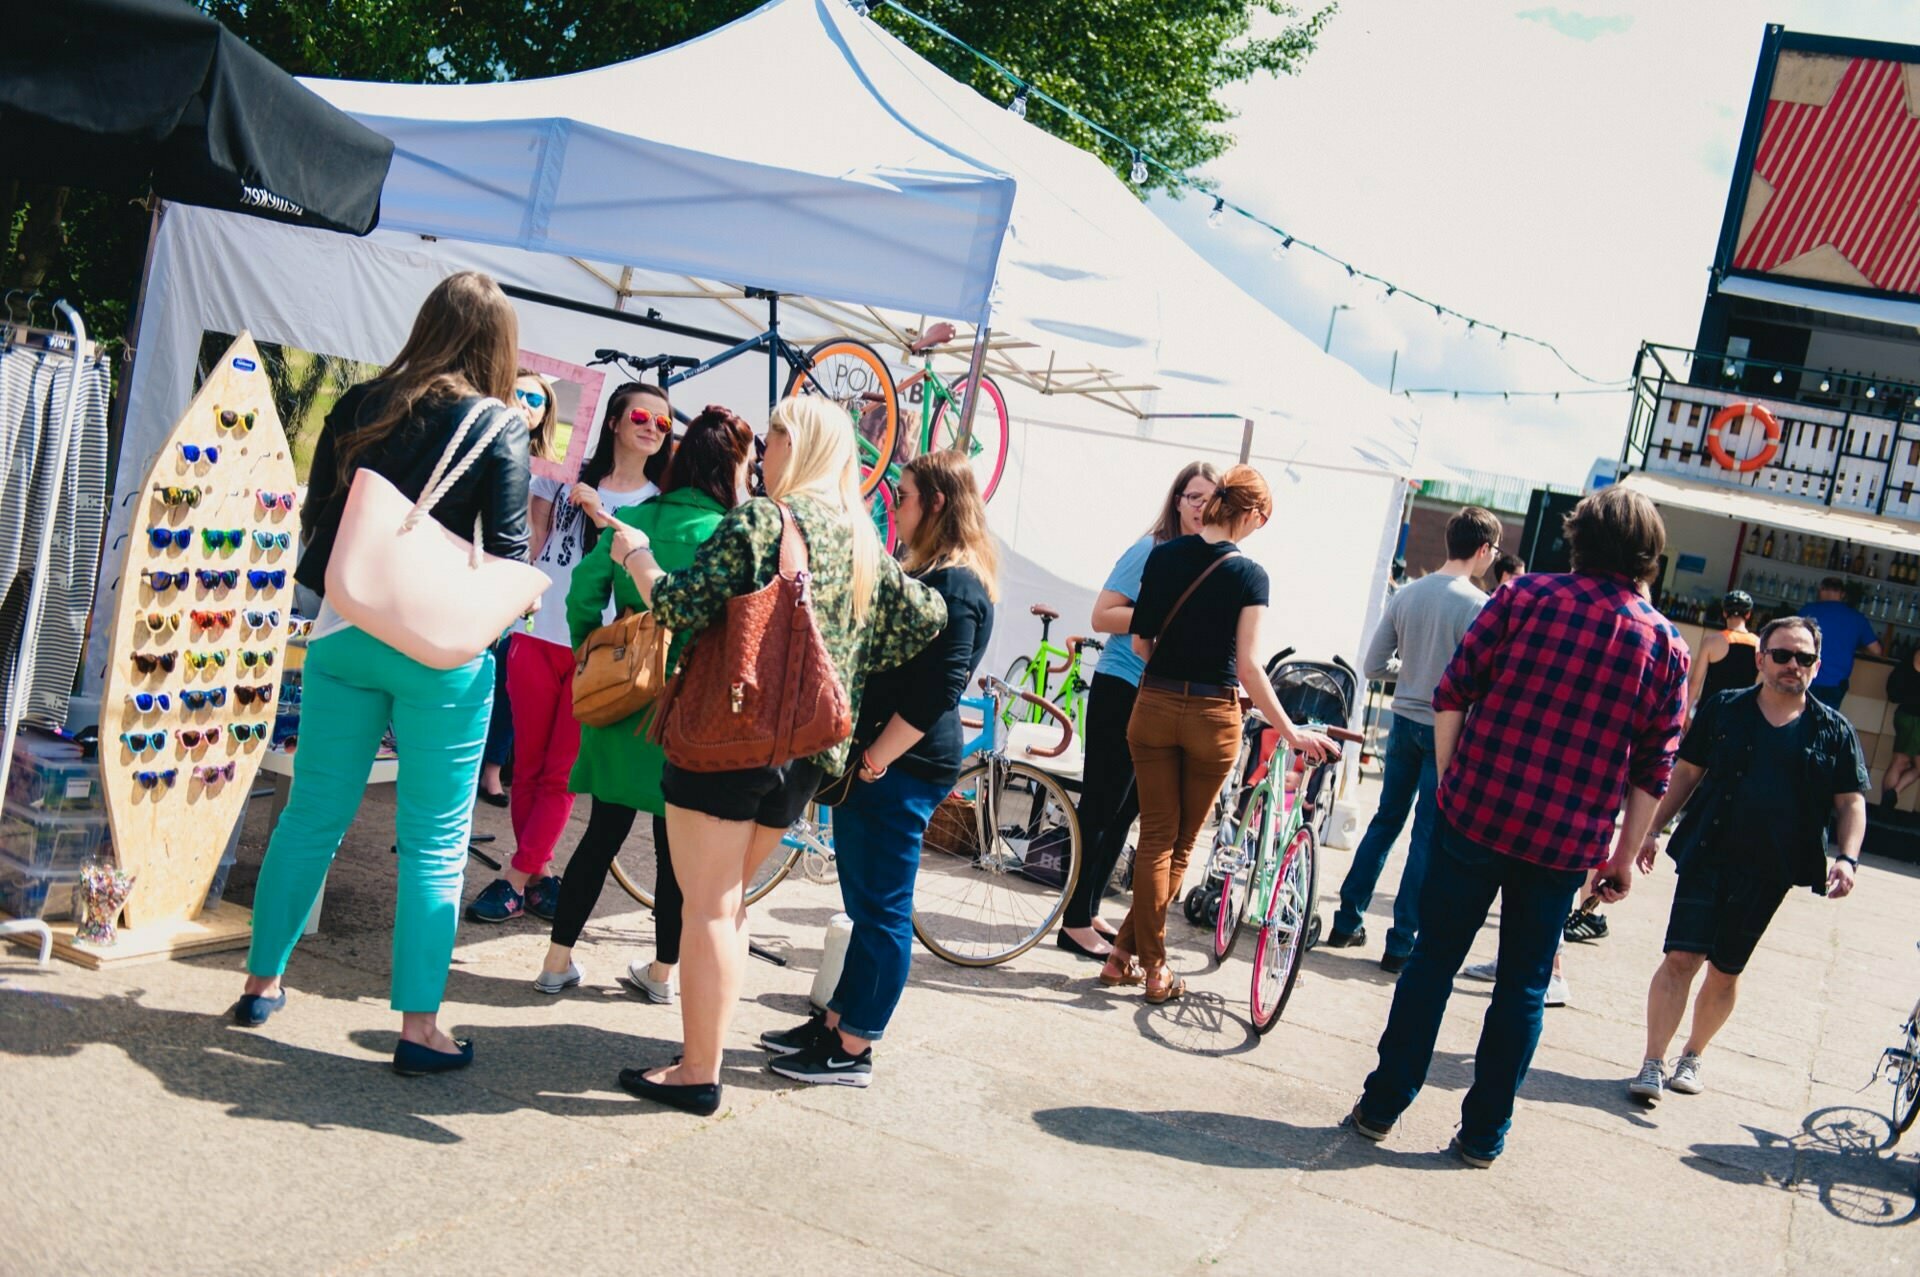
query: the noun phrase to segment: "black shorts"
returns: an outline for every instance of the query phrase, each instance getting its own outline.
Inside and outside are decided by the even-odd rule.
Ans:
[[[687,771],[665,762],[660,785],[666,803],[724,820],[753,823],[769,828],[785,829],[798,819],[815,795],[824,772],[816,763],[800,758],[781,766],[710,772]]]
[[[1707,863],[1684,866],[1679,873],[1663,950],[1704,954],[1716,969],[1730,975],[1741,974],[1789,888],[1765,876],[1757,877],[1736,864]]]

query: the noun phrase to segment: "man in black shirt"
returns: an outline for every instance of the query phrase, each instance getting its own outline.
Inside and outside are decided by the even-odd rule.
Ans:
[[[1701,1092],[1700,1056],[1734,1009],[1739,976],[1789,888],[1801,885],[1835,900],[1851,892],[1865,828],[1868,772],[1852,727],[1836,710],[1808,695],[1819,666],[1820,631],[1810,618],[1787,617],[1770,623],[1759,632],[1761,685],[1715,695],[1703,701],[1681,745],[1670,789],[1661,802],[1652,828],[1661,829],[1684,805],[1687,816],[1667,847],[1679,869],[1663,959],[1649,988],[1646,1057],[1628,1092],[1648,1104],[1657,1103],[1666,1089],[1689,1095]],[[1663,1058],[1685,1012],[1693,980],[1704,963],[1708,970],[1694,1009],[1691,1033],[1669,1081]],[[1828,866],[1825,832],[1829,816],[1837,816],[1839,852]],[[1642,873],[1653,870],[1658,848],[1650,834],[1637,860]]]

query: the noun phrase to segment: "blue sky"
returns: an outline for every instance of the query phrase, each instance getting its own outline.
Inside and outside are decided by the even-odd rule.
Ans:
[[[1206,173],[1233,200],[1377,273],[1474,316],[1552,340],[1586,373],[1610,379],[1628,376],[1640,340],[1692,344],[1764,26],[1920,43],[1920,0],[1747,3],[1736,0],[1675,0],[1571,6],[1460,1],[1345,0],[1302,75],[1234,89],[1236,147]],[[1272,260],[1273,236],[1230,217],[1215,231],[1205,226],[1206,199],[1156,199],[1156,211],[1214,264],[1319,343],[1334,305],[1342,304],[1331,351],[1383,387],[1398,351],[1397,386],[1559,390],[1584,384],[1550,356],[1438,325],[1430,310],[1352,287],[1339,269],[1296,252]],[[1511,401],[1420,399],[1431,453],[1449,464],[1565,483],[1581,483],[1596,455],[1617,455],[1626,424],[1626,395]]]

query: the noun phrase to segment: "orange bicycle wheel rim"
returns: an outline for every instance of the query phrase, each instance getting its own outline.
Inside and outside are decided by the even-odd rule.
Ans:
[[[880,404],[855,417],[856,428],[874,447],[880,462],[874,466],[863,465],[860,493],[863,499],[871,498],[882,482],[898,438],[899,424],[898,396],[891,373],[878,353],[862,343],[847,338],[820,343],[806,353],[812,366],[834,359],[854,359],[872,371],[872,384],[881,388],[884,413],[878,411]],[[808,381],[805,373],[796,371],[790,377],[786,391],[788,397],[805,392]],[[854,415],[849,402],[849,413]]]

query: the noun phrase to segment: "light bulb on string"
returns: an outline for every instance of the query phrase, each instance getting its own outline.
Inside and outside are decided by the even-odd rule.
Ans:
[[[1448,327],[1450,318],[1444,306],[1436,304],[1433,307],[1438,324],[1442,327]]]
[[[1507,345],[1509,336],[1508,332],[1502,331],[1499,336],[1498,343],[1499,348],[1505,349]]]
[[[1378,299],[1382,301],[1391,301],[1396,295],[1398,291],[1397,286],[1383,280]]]
[[[1149,171],[1144,155],[1136,149],[1133,154],[1130,172],[1130,179],[1133,185],[1143,185],[1148,181]]]
[[[1773,384],[1778,385],[1782,384],[1784,380],[1784,376],[1782,370],[1776,369],[1773,375],[1772,380]]]
[[[1877,398],[1877,387],[1869,385],[1865,393],[1865,397],[1870,400]]]
[[[1209,229],[1216,229],[1220,226],[1224,216],[1225,208],[1224,198],[1216,196],[1211,209],[1207,216],[1206,222]]]
[[[1475,339],[1478,335],[1478,328],[1477,321],[1469,318],[1466,323],[1466,334],[1469,339]]]
[[[1819,392],[1826,393],[1830,391],[1831,384],[1830,379],[1823,377],[1819,384]]]
[[[1285,252],[1285,245],[1277,242],[1270,251],[1270,257],[1273,261],[1278,262],[1283,260]]]
[[[1029,99],[1028,87],[1023,83],[1018,85],[1014,96],[1010,102],[1007,109],[1015,116],[1023,120],[1027,118]]]

